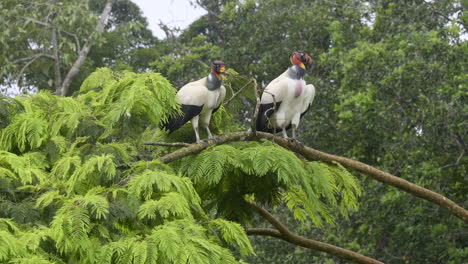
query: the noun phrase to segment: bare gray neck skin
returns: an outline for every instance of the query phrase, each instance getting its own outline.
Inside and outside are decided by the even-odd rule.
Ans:
[[[206,86],[208,89],[208,90],[212,91],[220,88],[222,81],[216,77],[217,76],[213,73],[210,73],[207,78],[206,85]]]
[[[297,65],[293,65],[289,67],[288,75],[291,79],[298,80],[303,79],[305,74],[306,74],[306,70]]]

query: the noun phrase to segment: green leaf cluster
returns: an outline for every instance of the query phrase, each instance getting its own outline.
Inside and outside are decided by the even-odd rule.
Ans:
[[[266,141],[261,143],[237,143],[212,147],[196,155],[190,156],[178,161],[175,165],[178,171],[193,181],[205,204],[207,210],[214,210],[217,214],[230,219],[241,221],[248,221],[251,217],[251,212],[246,204],[251,198],[260,204],[277,206],[285,202],[288,208],[293,212],[296,219],[303,221],[311,219],[317,226],[323,226],[323,220],[328,223],[333,223],[331,211],[338,210],[346,216],[349,210],[357,210],[357,198],[360,194],[361,190],[354,176],[338,165],[333,166],[317,162],[305,162],[290,152],[270,142]]]
[[[159,74],[151,73],[114,72],[107,68],[101,68],[84,81],[81,89],[74,97],[60,98],[44,90],[35,95],[26,95],[0,101],[0,113],[9,114],[0,135],[0,262],[7,263],[240,263],[233,253],[238,251],[244,256],[253,254],[253,250],[243,229],[237,224],[207,214],[202,207],[202,201],[191,180],[176,174],[172,168],[161,163],[142,160],[149,150],[139,143],[148,139],[148,134],[164,134],[158,129],[159,125],[180,108],[175,96],[175,90],[169,82]],[[127,177],[131,178],[126,186],[119,186],[119,182]]]

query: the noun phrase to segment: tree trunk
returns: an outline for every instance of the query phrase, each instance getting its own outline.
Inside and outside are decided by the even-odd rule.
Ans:
[[[66,96],[72,81],[78,74],[82,65],[83,65],[86,59],[93,44],[93,40],[92,40],[90,35],[90,37],[80,51],[77,59],[72,67],[67,74],[60,88],[56,90],[56,94],[62,96]],[[104,8],[100,16],[95,32],[100,33],[104,31],[105,24],[108,17],[111,11],[113,3],[113,0],[107,0]]]
[[[54,26],[52,29],[51,37],[51,41],[53,46],[53,50],[54,68],[55,76],[54,85],[55,89],[60,89],[62,82],[60,68],[59,52],[58,54],[59,47],[57,41],[57,30]]]

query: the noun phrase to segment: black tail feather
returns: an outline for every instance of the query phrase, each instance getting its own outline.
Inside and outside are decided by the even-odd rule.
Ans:
[[[181,127],[195,116],[199,115],[203,107],[203,104],[202,106],[192,105],[182,105],[181,109],[182,113],[177,116],[170,119],[165,123],[161,125],[162,128],[168,130],[169,134]]]
[[[257,119],[256,126],[257,131],[270,132],[270,134],[273,130],[272,129],[268,127],[269,121],[270,120],[268,120],[275,111],[278,110],[279,106],[280,106],[281,102],[277,102],[276,104],[276,108],[275,110],[275,105],[274,103],[266,104],[262,104],[260,105]]]

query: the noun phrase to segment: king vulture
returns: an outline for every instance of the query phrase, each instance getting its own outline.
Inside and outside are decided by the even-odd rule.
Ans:
[[[288,138],[286,130],[292,127],[292,138],[296,139],[296,131],[299,125],[300,119],[307,111],[312,103],[315,95],[315,87],[311,84],[306,84],[303,77],[306,73],[305,63],[312,64],[312,58],[302,51],[297,51],[292,53],[290,60],[292,64],[285,72],[269,83],[262,94],[256,126],[258,131],[271,132],[281,128],[283,137]]]
[[[196,142],[200,142],[199,129],[199,120],[201,120],[201,124],[206,130],[208,134],[208,138],[213,138],[209,128],[210,119],[212,114],[217,111],[224,99],[226,92],[225,88],[222,84],[222,74],[226,75],[225,64],[221,61],[217,60],[212,63],[211,72],[208,76],[197,81],[191,82],[183,86],[177,93],[178,99],[182,106],[181,109],[183,114],[171,119],[162,126],[168,130],[170,134],[190,120],[192,121],[192,126],[195,132]]]

